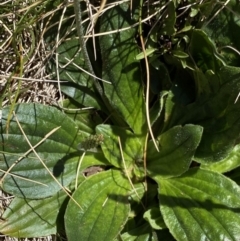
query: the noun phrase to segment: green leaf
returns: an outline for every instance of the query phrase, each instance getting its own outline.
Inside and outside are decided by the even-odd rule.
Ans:
[[[157,241],[161,240],[166,241],[176,241],[169,232],[168,229],[159,230],[153,231],[150,229],[149,225],[143,225],[139,227],[138,227],[135,229],[128,232],[122,234],[121,236],[122,237],[113,241]]]
[[[204,73],[203,72],[201,69],[195,69],[195,71],[193,73],[197,91],[196,95],[196,99],[203,99],[211,95],[220,88],[220,81],[217,75],[213,74],[211,70],[209,70]],[[220,72],[219,70],[218,74]]]
[[[8,207],[4,213],[0,222],[0,232],[5,235],[13,237],[21,238],[46,236],[48,235],[55,234],[57,230],[56,224],[59,214],[63,216],[59,211],[63,203],[66,198],[66,195],[63,191],[49,198],[44,199],[40,200],[31,200],[19,198],[15,198]]]
[[[146,56],[148,56],[154,53],[157,49],[153,48],[147,48],[145,52]],[[136,60],[140,60],[145,58],[145,56],[143,52],[139,53],[135,58]]]
[[[35,150],[48,168],[62,185],[66,186],[75,178],[76,170],[81,154],[77,149],[78,143],[85,139],[86,133],[82,134],[73,120],[63,113],[55,108],[38,104],[21,104],[15,107],[16,116],[31,145],[35,145],[40,141],[51,131],[57,127],[61,127],[46,139],[42,144],[37,146]],[[2,181],[2,188],[7,192],[19,197],[31,198],[32,199],[47,197],[51,196],[61,189],[60,185],[54,180],[34,153],[30,151],[26,156],[25,154],[30,148],[19,128],[14,117],[11,119],[8,134],[5,134],[7,117],[10,109],[6,107],[3,111],[0,148],[1,153],[0,160],[0,172],[6,171],[14,164],[8,175]],[[106,159],[99,152],[95,155],[86,155],[81,168],[85,168],[90,165],[106,163]],[[22,177],[28,179],[23,181]],[[14,174],[14,176],[9,175]]]
[[[190,17],[194,18],[192,17],[194,17],[199,13],[199,9],[197,8],[191,7]]]
[[[209,163],[219,161],[225,158],[229,155],[233,148],[239,141],[240,124],[239,120],[240,116],[240,101],[237,101],[237,97],[240,91],[240,68],[225,66],[224,65],[218,73],[219,88],[217,88],[209,94],[204,95],[191,104],[184,106],[178,103],[178,100],[174,94],[170,91],[166,102],[165,123],[164,130],[166,130],[173,126],[181,124],[182,125],[189,123],[200,125],[204,128],[202,139],[198,148],[195,154],[195,160],[202,163]]]
[[[193,168],[180,177],[168,179],[163,179],[157,176],[155,179],[159,186],[160,209],[166,224],[173,236],[179,241],[206,240],[232,240],[237,241],[240,237],[240,187],[234,182],[220,174],[210,171]]]
[[[100,44],[103,62],[103,79],[110,81],[112,85],[103,83],[104,87],[104,92],[115,111],[112,115],[117,114],[119,120],[119,115],[131,127],[135,134],[144,134],[148,130],[142,126],[145,124],[145,107],[143,95],[140,67],[139,63],[133,61],[138,52],[138,47],[134,39],[135,33],[134,29],[132,28],[126,31],[121,31],[117,33],[111,33],[100,37]],[[130,6],[126,3],[116,6],[104,14],[101,19],[102,19],[100,30],[102,32],[107,32],[126,27],[129,27],[129,25],[132,21],[128,12]]]
[[[78,66],[82,68],[82,69],[86,69],[83,56],[82,51],[80,51],[79,39],[77,38],[77,34],[73,26],[73,8],[65,8],[64,18],[60,25],[56,25],[56,21],[62,17],[62,11],[56,11],[54,15],[49,20],[49,26],[50,26],[44,34],[44,39],[47,44],[49,49],[54,49],[54,54],[51,55],[51,59],[47,64],[47,71],[51,74],[54,79],[56,78],[58,73],[61,80],[72,82],[85,86],[89,86],[89,75],[80,70]],[[56,34],[58,32],[60,41],[56,44]],[[87,24],[83,24],[85,28]]]
[[[227,157],[220,161],[214,163],[208,164],[202,164],[201,167],[205,169],[210,170],[221,173],[228,172],[240,166],[240,144],[236,145]]]
[[[95,134],[95,129],[96,125],[101,124],[103,121],[101,117],[96,109],[86,109],[84,110],[80,109],[79,111],[79,105],[74,99],[68,98],[70,99],[65,99],[63,102],[63,106],[65,109],[65,114],[67,114],[70,118],[74,120],[74,121],[78,126],[81,131],[82,132],[86,132],[86,134]]]
[[[70,199],[65,216],[65,224],[67,236],[69,241],[83,240],[86,241],[99,241],[112,240],[116,237],[123,227],[127,220],[129,212],[128,193],[131,189],[127,179],[123,178],[121,172],[116,170],[111,170],[94,175],[85,180],[73,194],[73,198],[79,202],[83,209],[82,210],[74,203]]]
[[[240,116],[239,107],[240,109],[240,102],[235,102],[240,90],[239,86],[240,80],[240,68],[229,67],[225,67],[221,69],[219,75],[221,76],[221,80],[222,84],[220,90],[209,99],[207,104],[205,101],[205,105],[202,106],[204,110],[203,117],[205,114],[205,120],[197,122],[204,127],[204,131],[202,140],[196,153],[196,160],[203,163],[212,161],[210,162],[221,160],[227,157],[234,147],[238,141],[240,128],[239,122]]]
[[[186,171],[187,171],[189,167],[196,149],[200,142],[203,130],[201,126],[189,125],[185,125],[184,127],[178,126],[174,127],[168,131],[164,133],[158,138],[159,142],[160,152],[156,151],[152,143],[148,144],[147,157],[147,169],[151,177],[156,175],[166,178],[180,175]]]
[[[177,34],[184,33],[189,31],[194,27],[191,25],[187,25],[185,26],[181,29],[177,31]],[[188,41],[188,37],[189,36],[184,35],[186,36],[183,36],[183,39],[185,39],[185,42],[189,43],[188,42],[187,40],[186,42],[186,38]]]
[[[50,60],[47,66],[47,70],[54,80],[58,78],[62,81],[67,81],[68,83],[61,84],[61,91],[66,95],[74,99],[79,103],[84,106],[90,107],[94,107],[100,109],[102,102],[98,95],[96,93],[93,82],[94,80],[86,71],[87,68],[84,59],[82,52],[80,49],[79,40],[73,24],[75,24],[73,20],[73,7],[67,7],[64,13],[64,18],[60,25],[55,24],[62,16],[62,11],[57,11],[51,19],[50,17],[50,24],[51,26],[45,34],[44,37],[49,49],[54,49],[56,53],[52,55]],[[93,64],[94,70],[98,77],[101,72],[101,64]],[[94,59],[91,49],[93,48],[89,46],[90,40],[87,44],[90,59]],[[56,44],[56,33],[58,33],[60,41]],[[87,28],[87,24],[83,22],[83,26]],[[86,9],[83,3],[82,5],[82,9]],[[84,14],[83,18],[88,15]],[[57,28],[62,27],[59,29]]]
[[[138,220],[139,214],[142,218],[143,209],[143,206],[147,207],[149,206],[156,205],[156,198],[158,194],[157,191],[157,184],[147,183],[147,189],[144,182],[139,182],[141,183],[134,183],[134,189],[130,192],[129,197],[129,202],[131,206],[131,211],[130,216],[139,224],[137,220]],[[136,227],[135,221],[134,221],[130,219],[126,225],[123,231],[124,232]],[[130,229],[129,226],[129,222],[130,224]],[[131,224],[134,223],[134,225]]]
[[[192,30],[191,41],[189,47],[189,51],[190,55],[194,60],[194,61],[198,68],[199,68],[204,72],[208,70],[212,70],[216,74],[224,64],[217,53],[216,48],[214,44],[211,40],[206,33],[201,30]]]
[[[123,232],[125,233],[121,234],[121,241],[157,241],[156,237],[154,236],[151,228],[148,223],[144,223],[143,225],[136,227],[134,229],[127,231],[129,232]]]
[[[135,162],[136,161],[140,161],[142,160],[143,152],[143,148],[137,136],[131,132],[123,128],[118,127],[109,125],[98,125],[96,128],[96,132],[99,134],[103,134],[104,138],[104,140],[101,146],[104,154],[107,160],[113,165],[118,168],[120,168],[124,169],[124,167],[128,168],[132,166]],[[121,144],[124,158],[125,164],[123,163],[118,137],[120,137]]]
[[[139,234],[139,233],[134,236],[134,235],[127,233],[123,233],[125,234],[121,235],[121,239],[119,240],[124,241],[158,241],[158,239],[154,238],[151,232],[151,230],[149,233],[143,234]],[[140,227],[138,230],[135,230],[139,232],[140,231]]]
[[[166,226],[159,209],[158,207],[154,207],[150,209],[145,212],[143,218],[147,221],[148,221],[150,225],[152,228],[158,230],[167,228],[166,227]]]
[[[187,58],[190,56],[188,54],[180,50],[173,50],[172,53],[174,56],[181,59]]]
[[[175,5],[173,1],[172,1],[170,2],[169,2],[166,9],[164,18],[163,25],[160,29],[159,35],[160,34],[171,36],[175,34],[174,33],[176,32],[175,26],[174,28],[176,21],[176,12]]]
[[[87,107],[95,107],[96,109],[100,109],[102,105],[101,99],[97,98],[96,92],[92,91],[90,87],[84,86],[80,86],[75,84],[69,83],[67,84],[62,84],[61,89],[62,92],[69,97],[71,97],[72,98],[82,106]]]
[[[240,48],[239,37],[240,39],[240,25],[239,16],[240,6],[239,1],[231,0],[225,3],[228,3],[223,9],[221,4],[217,4],[208,19],[203,23],[205,23],[202,28],[206,33],[216,44],[218,48],[218,51],[224,59],[228,65],[236,66],[240,66],[240,60],[238,52]],[[213,4],[209,2],[211,6]],[[222,9],[219,12],[218,9]],[[217,10],[219,14],[216,14]],[[211,7],[208,6],[209,10]]]
[[[153,125],[156,121],[162,117],[162,111],[164,106],[164,102],[168,93],[167,91],[162,91],[160,94],[158,102],[157,100],[151,109],[150,112],[151,125]],[[159,127],[157,124],[157,128],[159,129]]]

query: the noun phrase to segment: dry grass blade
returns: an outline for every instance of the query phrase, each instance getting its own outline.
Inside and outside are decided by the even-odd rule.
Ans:
[[[112,83],[108,81],[98,77],[97,76],[92,74],[79,66],[74,63],[71,64],[83,72],[94,78],[104,82],[108,84],[110,84]],[[70,61],[67,57],[66,60],[70,62]],[[75,82],[75,80],[72,81]]]
[[[147,82],[146,89],[146,112],[147,122],[151,138],[152,138],[154,144],[157,151],[159,152],[159,149],[157,144],[152,130],[150,118],[149,111],[149,100],[150,82],[150,78],[149,65],[145,48],[142,35],[140,37],[142,48],[144,55],[146,70],[147,75],[147,79],[146,84]]]
[[[146,104],[145,102],[146,110],[146,115],[148,127],[150,134],[151,137],[155,146],[156,149],[159,153],[159,149],[154,136],[153,133],[151,125],[149,110],[149,101],[150,83],[150,76],[149,65],[144,42],[142,32],[141,19],[142,21],[142,12],[141,14],[142,9],[140,9],[139,24],[139,32],[141,45],[144,56],[146,71],[147,78],[146,83],[146,94],[145,98]],[[145,165],[146,167],[146,162]],[[141,6],[142,8],[142,5]]]
[[[75,190],[77,190],[78,184],[78,179],[81,165],[83,160],[86,153],[87,152],[83,152],[83,153],[79,161],[79,163],[77,169],[76,179],[75,184]]]
[[[45,104],[49,104],[56,103],[59,97],[57,88],[49,82],[44,81],[49,78],[46,73],[45,65],[48,55],[45,44],[43,40],[44,24],[45,20],[40,15],[45,12],[44,6],[48,4],[49,0],[44,2],[40,1],[26,0],[19,0],[17,1],[6,1],[1,3],[0,16],[0,28],[1,32],[0,39],[0,90],[4,90],[4,92],[1,96],[1,106],[9,105],[16,96],[16,91],[19,92],[17,103],[28,102],[39,102]],[[20,53],[22,57],[22,66],[20,66],[18,62]],[[31,79],[32,82],[29,86],[29,81],[24,81]],[[19,80],[22,80],[20,87],[19,85]],[[18,51],[22,49],[21,53]]]

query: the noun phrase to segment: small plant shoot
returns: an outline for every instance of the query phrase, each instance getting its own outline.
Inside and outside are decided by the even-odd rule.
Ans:
[[[95,150],[98,146],[102,144],[104,140],[104,138],[102,134],[98,134],[100,135],[90,135],[90,136],[86,138],[87,139],[78,144],[78,150],[88,151]]]

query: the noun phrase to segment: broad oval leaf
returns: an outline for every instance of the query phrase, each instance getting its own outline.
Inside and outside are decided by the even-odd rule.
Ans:
[[[196,156],[196,160],[202,163],[210,163],[215,162],[221,160],[225,158],[230,154],[234,147],[239,141],[240,121],[240,114],[239,110],[240,106],[240,102],[237,98],[240,90],[240,68],[227,66],[223,67],[219,73],[220,79],[222,83],[221,87],[217,93],[212,95],[204,105],[203,112],[199,109],[206,117],[202,120],[198,121],[198,124],[204,127],[203,137],[195,156]]]
[[[66,194],[62,191],[52,196],[52,197],[40,200],[32,200],[19,198],[15,198],[8,207],[4,213],[0,222],[0,232],[8,236],[20,238],[47,236],[48,235],[55,234],[57,231],[57,227],[56,225],[59,214],[62,215],[63,220],[63,215],[60,211],[61,206],[66,198]]]
[[[119,31],[116,33],[111,33],[100,37],[100,45],[103,63],[103,79],[110,81],[112,85],[103,83],[104,87],[104,91],[106,96],[117,114],[119,120],[119,114],[126,123],[131,127],[135,134],[141,134],[146,132],[148,128],[143,128],[143,125],[146,124],[145,117],[145,106],[143,96],[142,84],[140,66],[138,63],[133,60],[138,53],[138,47],[134,39],[135,34],[135,30],[132,28],[125,31]],[[123,3],[120,5],[116,6],[104,14],[101,19],[102,20],[100,28],[100,32],[108,32],[117,30],[125,27],[129,27],[129,25],[132,21],[130,17],[128,3]],[[113,116],[116,113],[112,113]]]
[[[196,149],[198,146],[201,139],[203,129],[201,126],[193,125],[186,125],[182,127],[178,126],[174,127],[161,135],[158,139],[159,141],[160,152],[156,151],[152,143],[150,143],[147,153],[147,169],[151,177],[156,175],[166,178],[174,176],[178,176],[187,171],[189,167]]]
[[[235,182],[218,173],[210,171],[194,168],[179,177],[168,179],[163,179],[159,177],[155,177],[156,182],[159,184],[159,189],[160,209],[166,224],[173,236],[179,241],[205,240],[236,241],[240,239],[240,188]]]
[[[240,100],[237,98],[240,91],[240,68],[225,66],[217,73],[218,77],[219,87],[215,88],[210,82],[217,82],[214,77],[210,78],[211,76],[206,74],[205,77],[208,78],[209,84],[213,91],[205,94],[194,103],[186,105],[179,104],[177,96],[170,92],[166,102],[165,125],[164,130],[166,130],[173,126],[180,124],[183,125],[189,123],[197,124],[204,128],[202,139],[196,152],[194,159],[201,163],[208,164],[222,160],[228,156],[239,141],[240,123],[239,121],[240,117]]]
[[[86,241],[100,241],[113,240],[120,232],[127,220],[129,213],[128,194],[131,189],[127,179],[123,177],[120,171],[116,170],[112,170],[99,173],[90,177],[83,182],[73,194],[73,198],[78,201],[82,208],[81,210],[75,203],[70,200],[65,215],[65,224],[67,236],[69,241],[83,240]]]
[[[84,137],[73,120],[63,113],[55,108],[38,104],[19,104],[15,109],[16,117],[32,146],[38,143],[50,132],[57,127],[61,127],[34,149],[38,155],[58,181],[64,186],[68,185],[72,181],[76,174],[77,167],[81,154],[77,149],[78,144]],[[5,173],[13,164],[13,167],[2,181],[2,188],[7,192],[19,197],[31,198],[32,199],[47,197],[51,196],[61,189],[60,185],[56,182],[33,152],[28,150],[31,149],[19,128],[14,117],[12,117],[7,134],[6,134],[7,119],[9,112],[9,108],[4,108],[3,112],[0,149],[1,153],[0,160],[0,172]],[[100,154],[95,154],[101,158],[97,159],[93,156],[85,156],[82,168],[87,166],[101,163],[105,158]]]

